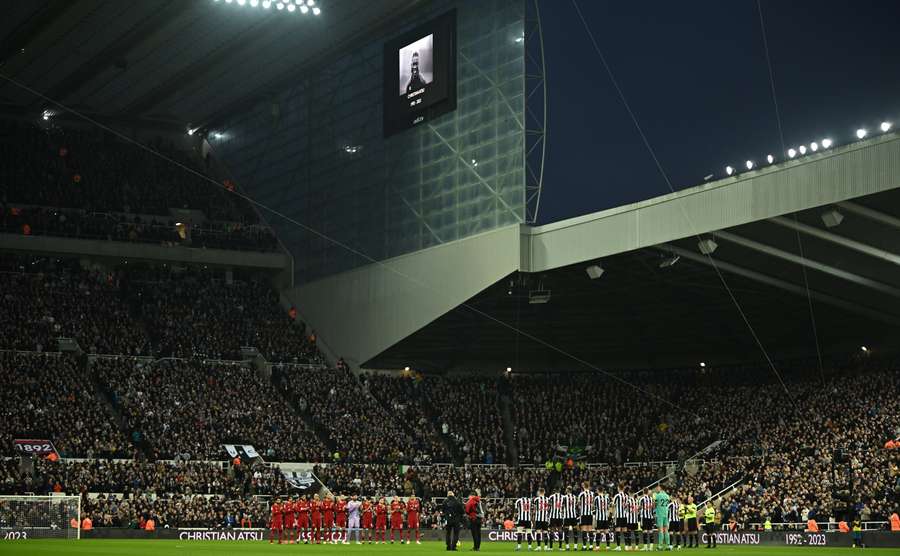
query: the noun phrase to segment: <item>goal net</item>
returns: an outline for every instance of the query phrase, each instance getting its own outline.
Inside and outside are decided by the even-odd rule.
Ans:
[[[0,496],[0,540],[24,540],[34,538],[49,538],[76,539],[80,538],[80,496]]]

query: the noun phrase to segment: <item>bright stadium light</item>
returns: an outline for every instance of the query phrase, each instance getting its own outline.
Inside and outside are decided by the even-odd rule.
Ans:
[[[867,130],[863,128],[860,128],[856,130],[856,135],[858,139],[862,139],[866,137],[867,133]]]
[[[232,0],[225,0],[226,3],[231,4],[232,2]]]
[[[281,2],[277,2],[276,5],[277,10],[281,11],[282,10],[284,9],[284,4]]]
[[[768,163],[770,164],[774,163],[774,157],[772,154],[768,154],[766,158]]]
[[[734,168],[730,166],[726,166],[725,170],[727,175],[730,176],[733,174],[734,174]]]
[[[263,8],[266,9],[270,9],[272,3],[271,0],[263,0],[262,5]]]
[[[317,7],[313,7],[312,10],[313,14],[317,16],[320,15],[321,11],[319,7],[315,6]]]
[[[870,350],[866,347],[868,346],[861,346],[861,351],[865,353],[866,353]]]
[[[700,366],[701,368],[705,368],[706,367],[706,363],[704,362],[700,362]]]
[[[800,155],[805,155],[807,151],[806,147],[802,145],[800,146],[799,147],[799,151]]]
[[[507,373],[511,373],[512,369],[511,367],[507,367],[506,370]]]
[[[249,2],[251,7],[257,7],[259,4],[259,0],[250,0],[250,2]]]
[[[753,161],[749,160],[748,159],[745,163],[745,165],[748,170],[752,170],[754,166],[754,165]]]
[[[893,123],[885,121],[880,124],[880,128],[882,132],[888,132],[891,128]]]
[[[812,152],[816,152],[817,151],[819,146],[818,145],[816,142],[812,142],[810,145],[810,149]]]
[[[307,5],[310,7],[312,7],[316,5],[316,4],[315,0],[307,0]]]
[[[829,149],[832,145],[832,140],[828,138],[821,140],[821,144],[824,149]]]
[[[287,11],[289,12],[293,12],[297,9],[296,8],[294,4],[288,4],[287,7]]]
[[[410,367],[407,366],[403,369],[406,371],[410,371]]]
[[[244,6],[246,4],[246,0],[236,0],[237,4],[240,6]]]
[[[305,14],[308,13],[309,9],[306,5],[301,5],[299,9],[300,9],[301,13]]]
[[[794,148],[790,148],[787,152],[789,158],[793,158],[796,156],[797,152]]]

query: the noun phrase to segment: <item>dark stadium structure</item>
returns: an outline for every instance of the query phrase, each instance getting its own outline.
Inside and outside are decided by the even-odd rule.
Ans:
[[[406,540],[436,541],[457,526],[486,531],[484,542],[579,548],[664,545],[664,524],[688,534],[707,515],[705,537],[676,534],[675,545],[717,539],[722,544],[900,547],[900,451],[900,134],[891,122],[777,156],[666,194],[568,219],[538,224],[550,119],[542,17],[557,16],[541,0],[36,0],[9,3],[0,22],[0,523],[0,540],[75,539],[130,539],[154,554],[195,541],[292,542],[347,543],[354,532],[347,498],[364,498],[362,539],[405,525]],[[543,490],[555,500],[583,499],[580,512],[544,518]],[[585,189],[603,181],[600,169],[583,179]],[[466,506],[458,524],[449,519],[459,513],[450,491]],[[600,529],[576,538],[578,522]]]
[[[719,246],[710,259],[698,252],[696,236],[602,259],[603,275],[594,281],[585,273],[592,260],[535,275],[515,273],[503,279],[366,363],[371,368],[399,368],[412,364],[421,369],[489,368],[499,372],[510,366],[518,372],[540,372],[546,368],[588,371],[593,366],[605,369],[696,367],[701,361],[711,366],[768,364],[744,320],[745,316],[771,359],[815,359],[817,342],[824,355],[841,359],[866,349],[891,357],[896,356],[900,334],[900,275],[896,247],[900,232],[900,191],[892,190],[828,207],[822,207],[709,233]],[[823,223],[822,216],[834,210],[844,218],[833,230]],[[548,289],[552,295],[547,303],[529,303],[530,293]]]

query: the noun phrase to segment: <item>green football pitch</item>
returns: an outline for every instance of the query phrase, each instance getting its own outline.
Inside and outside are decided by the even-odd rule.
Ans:
[[[361,556],[399,554],[419,555],[444,553],[444,544],[436,542],[427,542],[420,545],[326,545],[320,546],[298,545],[270,545],[266,542],[190,541],[164,540],[96,540],[73,541],[53,540],[0,541],[0,554],[14,554],[20,556],[58,556],[71,554],[107,556],[167,556],[218,555],[261,556],[295,554],[342,556],[357,555]],[[721,546],[714,550],[698,549],[685,549],[676,553],[685,556],[696,554],[718,554],[763,556],[789,554],[820,553],[831,555],[855,554],[900,555],[900,549],[867,549],[800,547],[747,547]],[[494,554],[515,554],[513,543],[484,543],[480,552]],[[463,543],[458,552],[472,552],[470,543]]]

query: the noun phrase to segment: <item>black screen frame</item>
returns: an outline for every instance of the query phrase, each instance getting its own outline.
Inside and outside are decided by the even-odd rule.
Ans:
[[[457,16],[455,8],[386,42],[384,46],[384,96],[383,100],[384,136],[386,138],[456,109],[457,105]],[[399,53],[401,49],[433,33],[433,81],[420,93],[410,97],[398,95],[397,86],[399,82]]]

